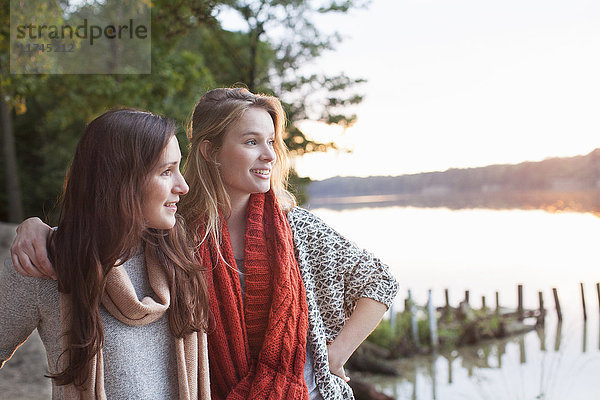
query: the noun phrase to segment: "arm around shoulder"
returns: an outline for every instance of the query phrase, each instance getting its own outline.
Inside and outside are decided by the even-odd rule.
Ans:
[[[22,222],[17,228],[17,234],[10,248],[11,258],[15,269],[21,274],[25,276],[30,276],[47,279],[56,279],[56,275],[48,256],[46,244],[52,229],[35,216]]]

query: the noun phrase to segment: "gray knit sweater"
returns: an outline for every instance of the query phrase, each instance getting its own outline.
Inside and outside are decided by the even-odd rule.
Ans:
[[[123,324],[101,307],[100,311],[104,330],[103,358],[105,391],[108,399],[172,399],[178,397],[178,387],[174,341],[170,332],[166,314],[160,320],[144,326],[134,327]],[[0,367],[26,339],[37,328],[46,350],[49,372],[56,372],[57,361],[61,351],[59,308],[59,294],[56,281],[20,276],[8,258],[0,269]],[[153,296],[153,292],[148,281],[143,252],[126,262],[124,266],[140,299],[147,296]],[[52,399],[63,399],[62,387],[52,385]]]

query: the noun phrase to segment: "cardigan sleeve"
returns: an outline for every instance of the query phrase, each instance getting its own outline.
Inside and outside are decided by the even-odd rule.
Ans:
[[[315,285],[322,296],[328,296],[324,293],[329,292],[329,296],[336,297],[343,296],[343,307],[347,318],[351,314],[357,300],[362,297],[370,298],[380,302],[390,307],[398,291],[398,284],[386,265],[367,251],[360,248],[352,242],[345,238],[315,215],[303,209],[296,207],[291,212],[289,218],[295,234],[297,251],[303,255],[300,261],[308,265],[315,279]]]
[[[40,314],[37,302],[38,286],[40,279],[31,277],[25,277],[20,275],[15,269],[10,259],[6,259],[2,266],[0,266],[0,369],[6,361],[11,358],[16,349],[25,341],[37,326],[40,320]]]
[[[355,263],[351,263],[345,271],[346,293],[352,305],[360,298],[364,297],[373,299],[384,304],[388,309],[392,304],[398,291],[398,284],[394,277],[390,274],[388,267],[377,258],[367,251],[356,248],[358,255],[358,259]],[[350,246],[355,246],[351,242]]]

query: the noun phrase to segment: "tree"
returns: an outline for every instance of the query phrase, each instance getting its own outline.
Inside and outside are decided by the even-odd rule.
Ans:
[[[341,74],[331,76],[320,72],[310,72],[307,67],[327,50],[332,50],[341,39],[337,33],[326,35],[317,28],[314,22],[316,15],[347,12],[352,8],[365,6],[366,2],[358,0],[335,1],[331,0],[225,0],[221,9],[235,10],[246,26],[241,32],[229,32],[214,24],[206,27],[199,45],[204,54],[221,54],[221,58],[209,66],[216,80],[228,84],[243,83],[252,91],[271,93],[282,99],[291,123],[287,132],[286,143],[293,153],[302,154],[308,151],[322,151],[336,146],[332,143],[319,143],[309,140],[296,123],[307,119],[348,127],[356,121],[356,115],[347,114],[348,107],[359,104],[363,97],[353,92],[354,86],[364,81]],[[226,50],[224,54],[219,48]]]
[[[2,129],[3,165],[5,173],[3,185],[6,189],[1,200],[7,203],[5,219],[12,222],[20,222],[23,218],[24,213],[23,209],[20,173],[17,156],[17,146],[14,127],[14,116],[18,116],[26,113],[26,95],[43,83],[44,78],[38,78],[25,75],[10,75],[11,55],[16,65],[20,58],[28,55],[19,54],[11,41],[10,26],[24,22],[24,18],[32,12],[43,13],[48,23],[58,23],[62,20],[61,16],[53,12],[51,5],[44,2],[37,2],[27,4],[23,13],[16,13],[11,16],[9,2],[4,2],[0,7],[0,128]]]
[[[0,29],[2,52],[0,57],[2,100],[4,109],[8,108],[8,121],[12,123],[16,157],[10,168],[4,168],[8,175],[0,178],[2,186],[8,189],[0,194],[0,220],[8,220],[18,204],[18,193],[23,192],[23,215],[46,215],[50,221],[55,221],[52,211],[64,179],[65,169],[86,123],[96,116],[112,107],[127,106],[150,110],[184,122],[192,105],[202,92],[216,84],[207,68],[202,54],[178,49],[177,44],[186,31],[204,23],[211,18],[213,2],[190,0],[180,0],[177,15],[165,13],[172,2],[165,0],[153,1],[153,17],[152,75],[11,75],[8,70],[9,16],[8,2],[2,2],[0,21],[5,22]],[[20,177],[20,185],[13,182],[7,187],[9,177]],[[189,22],[180,25],[176,33],[173,28],[181,18]],[[14,215],[9,219],[16,221],[22,220],[22,216]],[[163,41],[163,35],[173,35],[167,42]],[[99,5],[110,6],[111,0],[107,0]],[[183,137],[183,128],[177,134]],[[2,157],[6,166],[8,158]],[[4,136],[10,130],[3,129]],[[204,17],[199,11],[207,13]],[[8,142],[3,140],[4,148]]]
[[[22,206],[20,185],[15,146],[11,110],[9,103],[5,100],[7,96],[0,86],[0,125],[3,132],[3,149],[5,173],[7,199],[8,205],[8,222],[18,222],[22,220],[24,214]]]
[[[285,139],[291,150],[297,154],[332,147],[333,143],[316,143],[308,139],[295,123],[304,119],[312,119],[347,126],[353,122],[355,117],[346,113],[348,105],[360,103],[361,97],[350,93],[358,79],[308,72],[303,69],[306,64],[317,59],[322,52],[333,47],[339,38],[335,35],[325,36],[316,29],[311,19],[317,14],[346,11],[357,5],[357,1],[319,3],[315,0],[262,1],[204,0],[152,0],[152,74],[141,75],[10,75],[8,69],[9,6],[7,1],[0,6],[0,35],[2,50],[0,57],[2,103],[3,111],[0,115],[4,134],[14,138],[13,158],[4,156],[5,170],[13,177],[19,177],[20,182],[11,182],[8,190],[0,192],[0,220],[7,220],[16,207],[19,190],[23,195],[22,202],[25,216],[49,214],[49,222],[55,221],[51,213],[63,181],[66,167],[85,124],[108,108],[126,106],[151,110],[183,122],[188,119],[192,106],[204,92],[216,86],[228,86],[243,81],[251,90],[274,94],[282,99],[291,122]],[[243,32],[230,32],[223,29],[219,21],[219,11],[228,8],[241,14],[249,27]],[[65,0],[59,3],[70,11],[58,16],[66,19],[71,14],[76,15],[77,7],[110,7],[116,0],[70,4]],[[293,185],[301,201],[304,181],[292,176]],[[7,187],[9,175],[0,177],[0,185]],[[4,149],[11,149],[10,140],[3,140]],[[40,7],[50,2],[39,1]],[[183,128],[177,134],[183,136]]]

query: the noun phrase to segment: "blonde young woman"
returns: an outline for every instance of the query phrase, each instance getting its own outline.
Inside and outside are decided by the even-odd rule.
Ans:
[[[217,399],[303,398],[318,399],[353,399],[343,366],[353,352],[377,325],[397,293],[397,284],[385,265],[344,238],[311,213],[296,206],[293,196],[285,190],[288,154],[282,139],[285,116],[279,100],[274,97],[253,94],[244,89],[215,89],[205,94],[195,106],[189,135],[191,146],[184,173],[191,190],[180,206],[190,233],[197,243],[197,253],[207,272],[211,318],[208,340],[212,398]],[[16,269],[27,274],[52,274],[51,268],[44,263],[39,237],[45,229],[39,220],[27,220],[21,227],[12,249]],[[38,272],[33,263],[41,265]]]
[[[181,157],[173,123],[164,118],[138,110],[121,109],[104,113],[89,124],[79,142],[65,183],[58,228],[49,241],[48,247],[56,269],[57,281],[17,275],[9,260],[0,270],[0,369],[35,328],[39,332],[46,350],[53,399],[209,399],[209,393],[205,333],[208,305],[205,279],[192,255],[181,219],[176,214],[178,201],[189,189],[178,169]]]

